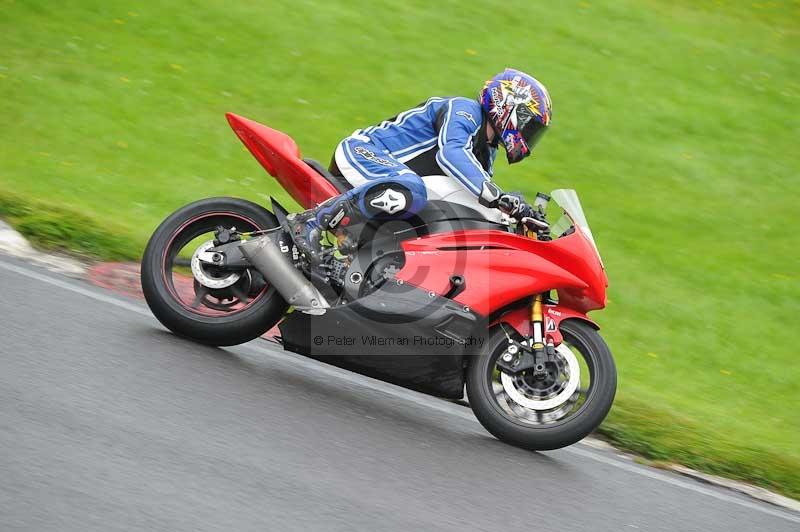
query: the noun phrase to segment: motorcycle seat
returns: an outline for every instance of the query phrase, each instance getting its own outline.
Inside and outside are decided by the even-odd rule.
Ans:
[[[304,158],[303,161],[321,176],[325,178],[330,183],[338,190],[340,194],[345,192],[354,187],[343,177],[333,175],[319,162],[313,159],[308,158]]]

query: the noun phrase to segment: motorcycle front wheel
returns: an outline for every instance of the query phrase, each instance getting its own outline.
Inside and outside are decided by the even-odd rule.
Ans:
[[[493,331],[485,345],[485,352],[471,359],[467,372],[466,384],[469,403],[479,421],[492,434],[502,441],[521,447],[534,450],[550,450],[565,447],[582,439],[598,427],[610,410],[616,391],[616,368],[610,350],[597,331],[586,323],[576,320],[565,320],[559,327],[565,341],[556,349],[555,359],[546,363],[546,375],[534,375],[532,370],[515,375],[509,375],[502,372],[497,365],[499,358],[508,354],[508,337],[502,328]]]
[[[221,197],[201,200],[183,207],[164,220],[151,237],[143,256],[141,267],[141,284],[148,306],[159,321],[177,335],[210,345],[222,346],[241,344],[262,335],[277,323],[286,312],[288,305],[273,287],[269,285],[255,268],[228,269],[211,267],[198,259],[198,253],[213,247],[216,233],[221,229],[242,233],[248,233],[275,228],[280,224],[271,212],[252,202],[235,198]]]

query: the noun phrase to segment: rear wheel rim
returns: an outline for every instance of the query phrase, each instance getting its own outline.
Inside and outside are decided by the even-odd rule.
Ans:
[[[162,255],[160,264],[163,281],[171,297],[186,311],[205,317],[226,317],[240,314],[264,299],[272,289],[259,273],[249,268],[242,271],[240,277],[234,284],[223,289],[212,289],[202,285],[191,271],[192,261],[197,245],[194,241],[202,238],[202,243],[207,243],[209,239],[213,239],[213,231],[220,226],[228,228],[234,227],[240,232],[250,232],[267,229],[246,216],[230,212],[221,211],[201,214],[190,218],[172,233]]]

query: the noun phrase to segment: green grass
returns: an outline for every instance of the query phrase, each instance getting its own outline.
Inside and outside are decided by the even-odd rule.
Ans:
[[[658,459],[672,459],[800,496],[800,369],[798,361],[800,298],[799,238],[800,160],[795,146],[800,136],[800,3],[794,2],[703,2],[631,1],[499,2],[493,7],[469,2],[309,1],[236,2],[207,0],[180,3],[88,1],[55,10],[51,2],[0,0],[0,190],[28,206],[49,205],[57,209],[24,214],[20,227],[49,245],[65,235],[67,244],[96,255],[129,257],[138,253],[159,221],[181,204],[210,195],[231,194],[264,201],[270,194],[289,199],[242,148],[222,116],[230,110],[291,133],[307,155],[327,162],[335,142],[356,128],[374,123],[433,95],[474,95],[486,77],[510,65],[530,72],[548,85],[555,105],[554,126],[531,160],[512,168],[498,163],[497,180],[507,188],[531,192],[567,186],[579,189],[605,260],[611,283],[609,308],[596,316],[619,363],[620,389],[616,405],[603,429],[615,442]]]
[[[133,260],[141,256],[140,246],[124,234],[126,229],[112,221],[102,224],[86,216],[76,209],[39,201],[32,201],[7,193],[0,189],[0,218],[5,219],[39,248],[64,252],[90,259],[126,259]]]

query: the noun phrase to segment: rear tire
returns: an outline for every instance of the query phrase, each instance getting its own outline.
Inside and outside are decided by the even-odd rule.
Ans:
[[[238,220],[250,230],[263,230],[276,227],[280,224],[272,213],[255,203],[237,198],[221,197],[200,200],[183,207],[164,220],[151,237],[144,253],[141,266],[141,284],[146,301],[152,312],[163,325],[176,334],[207,345],[223,346],[240,344],[251,340],[263,334],[276,324],[286,312],[288,305],[272,286],[268,288],[243,309],[226,315],[204,315],[194,311],[178,300],[170,286],[165,272],[168,251],[176,240],[180,240],[182,232],[190,231],[193,223],[204,220],[225,218]]]
[[[533,425],[511,417],[499,404],[492,387],[492,376],[497,358],[504,352],[507,345],[507,337],[501,329],[495,330],[486,343],[486,353],[473,357],[467,370],[466,386],[469,403],[480,423],[492,434],[502,441],[527,449],[538,450],[550,450],[564,447],[579,441],[596,429],[606,416],[612,405],[616,389],[616,373],[615,364],[609,348],[595,329],[580,320],[566,320],[559,325],[565,341],[576,348],[584,358],[590,370],[592,382],[583,404],[572,414],[552,424]]]

